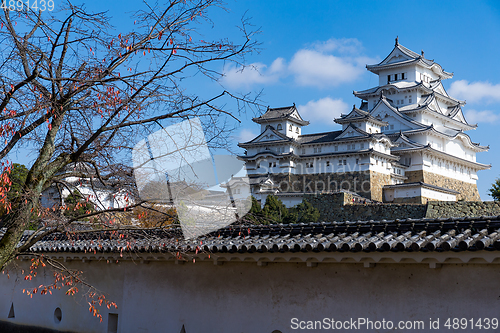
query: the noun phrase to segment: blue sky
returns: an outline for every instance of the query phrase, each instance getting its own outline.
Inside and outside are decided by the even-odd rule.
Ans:
[[[396,1],[309,1],[231,0],[227,2],[228,11],[214,10],[209,14],[215,25],[213,29],[203,26],[203,35],[222,33],[233,39],[239,35],[236,26],[244,13],[261,32],[256,38],[261,43],[260,51],[247,57],[246,62],[252,65],[241,73],[238,66],[227,65],[218,69],[227,75],[218,83],[200,83],[194,86],[209,92],[219,92],[222,87],[243,93],[262,91],[262,104],[274,107],[296,104],[303,117],[312,123],[302,131],[308,133],[338,130],[338,126],[332,119],[351,109],[353,104],[359,105],[360,101],[352,95],[353,90],[364,90],[377,84],[377,76],[365,70],[365,65],[379,62],[393,49],[395,36],[399,36],[400,43],[416,52],[425,51],[425,57],[437,61],[446,71],[455,73],[454,78],[442,82],[452,96],[468,102],[463,109],[470,123],[478,123],[478,129],[468,132],[474,141],[491,147],[489,152],[478,154],[478,162],[492,164],[491,170],[479,172],[478,188],[483,200],[491,200],[486,191],[500,174],[500,143],[495,135],[500,125],[500,69],[498,62],[500,51],[500,4],[495,1],[438,1],[434,2]],[[86,2],[89,10],[108,10],[118,31],[131,21],[129,14],[139,6],[136,1],[127,0],[119,1]],[[240,115],[242,122],[235,134],[234,143],[248,140],[258,134],[259,126],[251,122],[254,113]],[[14,160],[29,164],[21,152]]]

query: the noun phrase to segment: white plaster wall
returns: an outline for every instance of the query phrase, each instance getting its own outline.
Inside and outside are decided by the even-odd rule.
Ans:
[[[178,265],[171,263],[155,263],[143,264],[131,262],[112,264],[93,262],[87,264],[71,263],[72,267],[85,270],[86,276],[118,304],[118,332],[154,332],[179,333],[183,324],[187,332],[250,333],[292,332],[290,319],[309,320],[367,318],[371,320],[422,320],[426,324],[424,331],[430,331],[428,325],[429,319],[440,319],[440,326],[443,332],[446,318],[498,318],[498,283],[500,272],[496,264],[449,264],[435,270],[424,264],[378,264],[372,268],[364,268],[362,264],[321,264],[313,269],[302,263],[272,263],[262,268],[254,263],[227,263],[221,266],[201,262]],[[1,275],[0,294],[0,313],[4,314],[3,320],[65,330],[84,332],[107,332],[107,308],[101,311],[105,321],[101,324],[89,314],[87,301],[80,294],[74,298],[57,293],[51,296],[36,296],[32,299],[22,294],[22,288],[36,285],[40,280],[28,282],[15,280],[15,275],[11,273],[11,280]],[[58,305],[62,310],[62,322],[54,324],[53,311]],[[16,318],[6,319],[12,301],[14,302]],[[359,332],[386,332],[382,330],[359,330]]]
[[[422,196],[426,197],[427,198],[436,200],[441,201],[456,201],[456,195],[452,194],[449,194],[429,189],[425,188],[422,188]]]
[[[280,199],[287,208],[289,208],[301,203],[303,200],[303,196],[298,196],[280,195],[278,192],[277,196],[279,200]]]
[[[102,210],[112,208],[122,208],[128,206],[133,202],[127,201],[127,197],[125,193],[114,192],[97,189],[95,190],[90,187],[92,185],[85,186],[81,186],[79,185],[75,187],[82,195],[94,204],[97,208]],[[62,197],[66,198],[70,193],[66,188],[62,190]]]
[[[422,156],[424,161],[423,166],[423,170],[434,173],[440,175],[457,179],[466,182],[476,184],[474,177],[477,173],[476,171],[470,168],[456,163],[452,163],[443,159],[441,159],[426,155]]]
[[[400,67],[392,69],[383,70],[379,72],[378,77],[379,75],[379,86],[382,86],[387,84],[387,76],[389,75],[393,76],[394,74],[398,74],[398,77],[400,77],[401,73],[405,73],[405,80],[399,80],[396,82],[403,81],[414,81],[415,74],[415,70],[413,66],[408,66],[406,67]],[[390,83],[394,82],[392,79]]]
[[[286,126],[286,135],[295,139],[300,135],[301,135],[301,126],[299,126],[295,123],[288,121],[285,122]],[[290,124],[292,127],[292,131],[289,130]],[[298,129],[298,134],[297,131],[297,127]]]

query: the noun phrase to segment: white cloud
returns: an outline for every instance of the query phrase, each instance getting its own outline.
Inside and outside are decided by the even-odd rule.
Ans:
[[[346,57],[339,57],[329,54],[322,53],[315,50],[302,49],[295,53],[289,65],[289,69],[295,76],[296,83],[303,86],[315,86],[320,88],[339,85],[346,82],[351,82],[355,80],[365,72],[364,66],[361,66],[353,59]]]
[[[329,97],[316,100],[309,101],[306,105],[301,105],[297,107],[302,117],[307,120],[314,120],[325,121],[329,123],[333,122],[333,119],[340,117],[341,114],[349,112],[349,106],[341,99],[333,99]]]
[[[492,101],[500,101],[500,84],[494,85],[488,82],[474,82],[470,83],[466,80],[460,80],[452,83],[449,92],[450,96],[465,100],[468,102],[477,102],[483,100],[491,102]]]
[[[223,70],[224,76],[221,81],[222,84],[232,88],[249,87],[256,84],[261,85],[275,83],[290,75],[299,86],[312,86],[320,88],[332,87],[357,80],[362,74],[366,72],[365,65],[379,62],[377,60],[362,55],[362,43],[356,39],[330,39],[326,41],[313,43],[306,47],[298,50],[292,57],[289,62],[282,58],[275,59],[270,66],[262,63],[254,63],[247,67],[226,66]]]
[[[254,63],[244,67],[238,67],[231,65],[225,67],[223,71],[224,75],[221,81],[223,85],[234,88],[243,87],[247,88],[255,84],[268,84],[277,82],[284,72],[285,66],[285,62],[283,58],[276,58],[269,67],[267,65],[260,63]]]
[[[253,139],[258,135],[253,132],[253,131],[246,129],[242,129],[237,137],[238,142],[242,143],[247,142]]]
[[[331,52],[336,51],[342,54],[358,54],[362,49],[362,43],[358,40],[354,38],[344,38],[338,39],[332,38],[328,40],[323,42],[317,42],[313,44],[314,49],[320,52]]]
[[[468,110],[465,114],[465,116],[467,120],[470,124],[474,124],[482,122],[485,123],[493,123],[499,120],[500,119],[500,115],[492,111],[488,110],[480,111],[472,110]]]

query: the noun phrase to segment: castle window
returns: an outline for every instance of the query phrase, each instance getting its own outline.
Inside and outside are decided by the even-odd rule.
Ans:
[[[277,125],[277,130],[282,130],[282,125],[280,124]]]
[[[364,143],[361,143],[360,145],[360,149],[364,149]]]
[[[359,164],[359,159],[356,159],[356,164]]]
[[[341,166],[342,164],[342,160],[339,160],[339,161],[338,165]]]
[[[394,129],[394,125],[390,125],[390,129],[393,130]]]
[[[330,165],[330,161],[326,161],[326,166],[329,167]]]
[[[302,154],[306,154],[306,150],[304,149],[302,149]]]
[[[397,81],[398,79],[398,74],[394,74],[394,80]]]
[[[289,127],[289,131],[293,131],[293,127],[291,124]]]
[[[409,98],[409,103],[412,103],[412,98]],[[414,116],[415,118],[415,115]]]
[[[405,74],[407,73],[402,73],[401,76],[402,74],[402,78],[403,80],[407,78]]]
[[[334,151],[338,151],[338,147],[336,144],[334,147]]]
[[[298,135],[299,131],[299,128],[297,126],[296,128],[296,132]]]
[[[346,160],[344,158],[343,162],[343,165],[346,165]]]
[[[400,100],[397,100],[397,105],[401,104],[400,103]]]
[[[391,79],[391,75],[387,75],[387,83],[390,83]]]

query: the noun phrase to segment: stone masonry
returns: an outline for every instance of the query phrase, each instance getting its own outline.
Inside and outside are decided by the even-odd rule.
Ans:
[[[295,193],[299,192],[306,193],[330,193],[342,190],[349,191],[357,193],[361,196],[376,201],[382,201],[382,187],[390,183],[390,176],[372,171],[357,171],[353,172],[331,173],[309,174],[296,175],[294,174],[274,174],[270,175],[273,181],[278,187],[281,193]],[[251,177],[262,177],[266,175],[253,175]]]
[[[352,194],[348,193],[328,193],[324,194],[309,194],[304,196],[304,200],[306,200],[319,210],[320,214],[320,221],[367,221],[372,220],[376,221],[402,219],[413,218],[411,219],[432,218],[471,217],[492,216],[496,216],[500,215],[500,202],[494,201],[488,201],[484,202],[478,201],[445,202],[435,201],[429,201],[425,204],[413,204],[409,203],[395,204],[352,204]]]
[[[429,184],[446,188],[460,192],[457,196],[457,200],[474,201],[481,201],[480,196],[476,184],[469,183],[461,181],[448,177],[425,171],[420,170],[418,171],[409,171],[404,174],[408,177],[407,183],[422,181]]]

